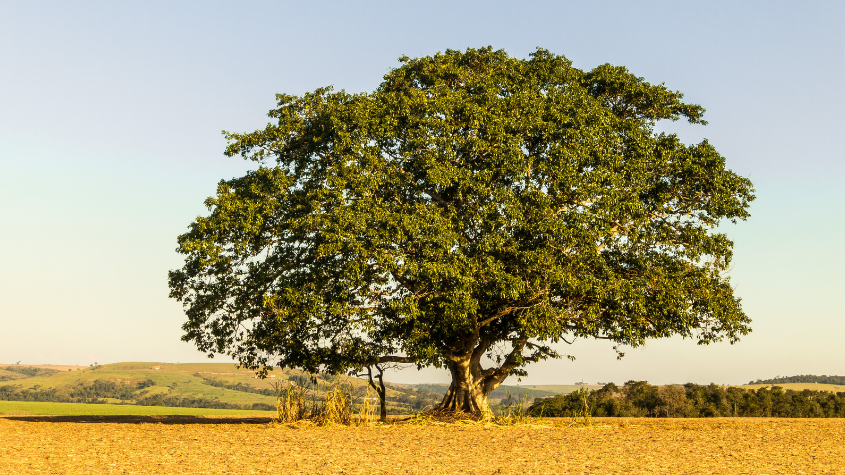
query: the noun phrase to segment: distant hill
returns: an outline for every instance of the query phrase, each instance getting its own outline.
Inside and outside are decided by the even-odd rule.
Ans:
[[[215,379],[215,375],[228,375],[238,379],[252,380],[252,372],[237,370],[234,364],[178,365],[134,362],[94,366],[79,370],[58,371],[46,365],[37,366],[13,365],[0,368],[4,371],[24,377],[0,381],[0,400],[21,401],[111,403],[153,406],[194,407],[229,409],[253,409],[268,410],[274,408],[276,398],[265,394],[214,387],[208,382]],[[264,389],[253,383],[246,386],[252,389]],[[264,385],[270,390],[269,383]]]
[[[845,385],[845,376],[830,376],[824,375],[820,376],[812,375],[796,375],[798,376],[779,377],[762,380],[750,381],[748,384],[752,385],[767,384],[801,383],[815,383],[822,384]]]
[[[326,385],[343,384],[351,386],[356,399],[368,394],[366,380],[344,376],[315,375],[313,382],[310,376],[299,371],[274,369],[267,379],[257,379],[253,372],[231,363],[204,363],[174,364],[150,362],[126,362],[86,367],[43,365],[0,365],[0,400],[24,401],[104,403],[156,406],[257,410],[272,410],[275,406],[278,389],[294,384],[309,389],[311,397],[319,400]],[[431,407],[439,403],[448,388],[446,384],[388,384],[387,399],[389,412],[393,414],[408,414]],[[488,399],[493,407],[506,403],[509,394],[513,403],[518,403],[522,398],[528,406],[537,398],[569,393],[580,387],[575,385],[549,386],[520,386],[505,385],[495,389]]]
[[[45,365],[34,366],[20,365],[0,366],[0,400],[16,401],[110,403],[155,406],[261,410],[274,410],[278,391],[291,384],[307,388],[310,397],[319,400],[326,387],[336,384],[343,384],[352,388],[354,397],[359,399],[367,395],[367,382],[361,379],[344,376],[315,375],[314,380],[308,375],[298,371],[276,369],[265,379],[257,379],[253,372],[231,363],[172,364],[149,362],[127,362],[59,371]],[[387,397],[389,413],[399,414],[422,410],[439,402],[443,395],[410,385],[388,385]]]

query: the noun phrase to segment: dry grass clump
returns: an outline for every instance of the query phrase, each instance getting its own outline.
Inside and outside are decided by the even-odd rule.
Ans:
[[[576,426],[589,427],[594,425],[595,423],[592,417],[592,410],[589,404],[588,391],[583,385],[577,392],[581,405],[581,406],[572,421],[571,425]]]
[[[301,384],[288,383],[284,388],[279,382],[276,386],[278,396],[277,403],[277,416],[273,422],[277,424],[313,424],[318,426],[353,425],[370,425],[375,423],[376,417],[376,407],[371,401],[370,392],[368,388],[359,407],[359,413],[355,414],[353,410],[353,387],[340,383],[338,380],[324,384],[321,397],[317,397],[318,391],[314,390],[310,391]]]
[[[357,425],[367,425],[367,426],[375,424],[379,417],[379,409],[378,405],[372,402],[374,398],[372,395],[370,387],[367,385],[363,399],[360,405],[356,420]]]
[[[415,414],[409,419],[404,422],[414,425],[433,425],[454,424],[459,423],[463,424],[470,423],[476,423],[483,419],[483,415],[474,413],[455,411],[444,411],[437,408],[431,410]]]
[[[512,425],[525,424],[528,420],[526,404],[526,395],[522,395],[518,402],[513,399],[510,393],[508,393],[506,402],[501,410],[499,415],[495,418],[495,422],[500,425]]]
[[[352,425],[352,404],[350,392],[339,386],[330,388],[326,388],[325,397],[321,404],[315,406],[310,419],[317,424],[322,426],[331,425]]]
[[[294,423],[308,418],[309,410],[306,399],[306,393],[303,387],[292,384],[288,384],[286,388],[280,389],[280,383],[276,383],[276,389],[278,396],[276,405],[277,413],[277,423]]]

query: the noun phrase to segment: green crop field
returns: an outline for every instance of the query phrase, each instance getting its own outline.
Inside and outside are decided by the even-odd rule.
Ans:
[[[159,395],[163,398],[189,400],[198,399],[236,405],[247,408],[257,403],[267,404],[274,407],[276,403],[276,387],[283,389],[291,384],[290,378],[310,379],[308,375],[300,371],[274,369],[266,379],[257,379],[254,372],[231,363],[201,363],[175,364],[151,362],[124,362],[91,367],[67,368],[62,371],[54,371],[49,365],[40,365],[41,372],[33,377],[5,369],[8,365],[0,365],[0,377],[0,397],[5,386],[18,391],[48,391],[54,389],[65,394],[78,385],[91,386],[97,381],[105,381],[140,388],[142,383],[145,388],[135,390],[132,399],[120,400],[100,397],[101,401],[112,403],[136,403],[141,399]],[[416,408],[411,405],[421,397],[425,397],[425,402],[416,406],[426,407],[440,401],[441,395],[422,393],[412,385],[389,385],[387,390],[388,408],[392,413],[410,413]],[[303,383],[316,390],[309,391],[309,397],[320,399],[326,387],[339,383],[353,388],[357,398],[366,395],[368,385],[365,380],[344,376],[316,375],[317,382]],[[21,365],[16,371],[34,367]],[[17,400],[45,400],[35,397]],[[265,393],[261,394],[248,390],[257,390]],[[92,402],[83,400],[76,403]]]
[[[237,415],[250,415],[273,416],[276,412],[260,411],[190,408],[104,404],[59,403],[43,402],[0,401],[0,415],[44,415],[65,416],[118,415],[204,415],[208,416]]]
[[[148,395],[162,394],[170,397],[215,399],[226,404],[250,405],[254,403],[263,403],[275,405],[276,397],[216,387],[206,384],[205,378],[214,379],[230,384],[242,383],[258,389],[272,389],[271,380],[253,379],[254,373],[244,369],[238,369],[236,365],[227,363],[186,364],[143,363],[115,363],[77,371],[58,372],[46,375],[0,382],[0,386],[18,386],[43,389],[67,387],[82,383],[93,383],[96,379],[127,383],[135,383],[149,379],[157,384],[148,388]],[[287,380],[287,372],[278,376],[275,380]]]

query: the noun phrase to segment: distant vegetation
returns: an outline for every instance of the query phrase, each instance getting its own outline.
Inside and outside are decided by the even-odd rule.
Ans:
[[[779,377],[762,380],[751,381],[747,384],[776,384],[799,383],[815,383],[824,384],[845,385],[845,376],[831,376],[823,375],[819,376],[813,375],[796,375],[798,376]]]
[[[157,384],[150,379],[132,384],[124,384],[102,379],[98,379],[89,384],[80,382],[73,386],[67,386],[56,388],[42,388],[37,385],[31,388],[26,388],[16,385],[10,385],[0,386],[0,400],[9,401],[77,403],[102,404],[118,400],[126,404],[131,404],[143,406],[155,406],[220,409],[239,409],[269,411],[276,409],[273,405],[265,403],[254,403],[250,405],[240,405],[202,397],[180,397],[159,393],[149,395],[145,389]]]
[[[263,389],[254,387],[240,382],[234,383],[230,383],[205,376],[199,373],[195,373],[192,375],[202,379],[204,383],[214,387],[223,388],[247,393],[258,394],[275,397],[277,396],[277,392],[272,389]]]
[[[703,386],[690,383],[685,385],[655,386],[643,381],[629,381],[620,388],[611,383],[596,391],[580,390],[570,394],[536,399],[527,411],[529,415],[555,417],[605,416],[612,417],[826,417],[845,417],[845,392],[834,393],[826,391],[805,390],[801,391],[785,390],[778,386],[753,390],[715,385]]]
[[[254,403],[251,405],[242,405],[223,402],[215,399],[166,396],[162,394],[157,394],[137,401],[137,405],[148,406],[161,406],[172,407],[195,408],[220,409],[250,410],[261,411],[271,411],[276,409],[274,405],[263,403]]]
[[[0,370],[0,376],[8,376],[0,385],[0,400],[30,402],[79,403],[110,403],[149,406],[251,410],[274,410],[277,394],[274,384],[282,388],[292,385],[306,389],[309,398],[317,400],[323,397],[323,386],[339,384],[350,385],[357,405],[367,393],[365,381],[355,378],[320,374],[310,375],[298,372],[282,370],[273,373],[274,378],[263,380],[254,379],[254,372],[238,368],[233,364],[204,363],[200,364],[118,363],[106,365],[96,365],[83,371],[61,372],[24,366],[14,367],[15,373]],[[438,385],[434,392],[409,385],[388,385],[387,398],[389,414],[408,414],[432,407],[441,401],[447,387]]]
[[[115,363],[70,372],[16,365],[0,368],[0,400],[26,402],[118,404],[149,407],[198,408],[229,410],[274,410],[278,391],[291,386],[304,390],[310,402],[324,398],[326,388],[339,385],[347,386],[356,409],[368,394],[366,382],[356,378],[318,374],[314,375],[286,370],[277,370],[266,380],[255,379],[253,372],[228,363],[174,364],[150,363]],[[529,414],[566,417],[585,412],[585,402],[591,416],[693,417],[726,416],[845,417],[845,393],[836,394],[811,390],[803,391],[779,388],[754,390],[688,384],[684,386],[654,386],[644,382],[630,381],[621,387],[609,384],[597,391],[583,390],[567,396],[559,394],[573,390],[573,386],[528,387],[502,385],[490,394],[489,404],[498,413],[515,404],[530,406]],[[388,384],[387,401],[389,414],[411,414],[435,407],[443,398],[448,386],[444,384]],[[818,383],[845,383],[843,376],[794,376],[753,382],[757,384]]]
[[[139,398],[143,398],[146,393],[145,388],[155,385],[155,381],[147,380],[131,385],[117,383],[109,380],[97,379],[91,384],[79,383],[75,385],[56,388],[42,388],[39,384],[28,389],[18,385],[8,385],[0,386],[0,400],[13,401],[102,403],[101,399],[113,399],[125,401],[133,401]]]
[[[0,369],[12,372],[17,373],[30,377],[43,376],[58,372],[57,370],[51,369],[39,368],[28,366],[13,365],[1,368]],[[1,382],[4,379],[0,379]]]

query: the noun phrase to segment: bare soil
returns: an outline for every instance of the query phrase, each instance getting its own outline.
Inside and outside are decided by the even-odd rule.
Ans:
[[[122,416],[74,417],[25,416],[0,418],[0,474],[86,474],[227,473],[376,474],[671,474],[845,474],[845,419],[596,419],[597,425],[582,427],[558,419],[553,427],[534,425],[504,427],[467,424],[413,425],[399,423],[373,427],[345,427],[271,426],[262,418],[163,416]]]

